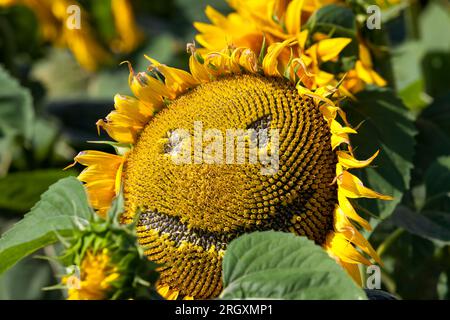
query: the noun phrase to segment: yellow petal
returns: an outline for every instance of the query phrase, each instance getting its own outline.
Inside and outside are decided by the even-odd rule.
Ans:
[[[264,58],[262,64],[263,69],[265,74],[269,76],[282,76],[278,68],[278,58],[283,50],[297,43],[296,38],[290,38],[280,43],[280,41],[269,46],[267,53]]]
[[[211,78],[211,76],[208,71],[204,64],[200,62],[200,59],[203,59],[199,54],[192,49],[192,52],[189,60],[189,64],[190,72],[195,79],[199,82],[209,82]]]
[[[349,263],[341,261],[339,263],[347,272],[358,285],[361,286],[363,285],[360,272],[359,265],[355,263]]]
[[[105,130],[111,138],[118,142],[123,143],[128,143],[132,144],[136,142],[136,130],[123,123],[119,124],[113,121],[105,121],[101,119],[96,122],[97,128],[101,128]]]
[[[259,68],[258,63],[258,58],[255,53],[251,50],[247,48],[238,48],[233,51],[231,58],[247,71],[251,73],[257,73]]]
[[[343,134],[337,135],[338,134],[333,134],[331,137],[331,142],[332,148],[333,150],[342,144],[350,144],[350,142],[349,138],[347,134]]]
[[[208,18],[214,25],[221,26],[225,26],[227,23],[227,19],[219,12],[209,5],[207,5],[205,11],[205,13]]]
[[[372,68],[372,61],[370,53],[367,47],[361,43],[359,45],[359,59],[364,66],[370,68]]]
[[[145,124],[148,120],[150,116],[154,114],[156,110],[150,106],[143,103],[139,100],[135,98],[119,94],[116,94],[114,97],[115,108],[118,112],[127,116],[134,119],[138,123]]]
[[[341,175],[337,178],[338,184],[341,189],[344,196],[348,198],[363,198],[361,197],[370,198],[377,198],[383,200],[392,200],[393,198],[389,196],[383,195],[372,190],[364,186],[362,182],[355,176],[351,174],[347,171],[343,171]]]
[[[117,170],[115,178],[115,194],[119,196],[120,190],[121,192],[123,171],[124,162],[122,162]]]
[[[334,75],[330,73],[325,72],[321,70],[316,74],[315,78],[317,85],[318,86],[323,87],[321,86],[325,86],[334,80]]]
[[[128,53],[132,51],[138,47],[144,38],[144,34],[139,28],[135,22],[135,18],[130,0],[111,0],[111,9],[114,19],[116,31],[118,35],[118,39],[115,40],[112,45],[114,49],[120,52]]]
[[[349,242],[343,234],[336,232],[330,232],[327,237],[325,248],[331,255],[336,257],[340,260],[344,262],[353,264],[357,263],[361,263],[367,265],[371,264],[369,260],[364,257],[361,253],[357,251],[353,245]]]
[[[370,69],[368,69],[364,66],[360,60],[357,60],[355,64],[355,70],[357,74],[358,77],[366,83],[372,83],[372,78],[370,73]]]
[[[320,90],[319,89],[314,92],[309,89],[304,87],[300,84],[296,84],[296,88],[300,95],[306,95],[312,97],[317,105],[318,104],[321,103],[319,102],[325,103],[326,106],[335,106],[334,102],[327,98],[326,95],[322,94]]]
[[[339,206],[346,216],[355,221],[368,231],[372,230],[372,228],[368,222],[368,221],[359,216],[348,199],[344,196],[340,190],[338,190],[338,198]]]
[[[362,168],[367,166],[376,158],[379,153],[379,151],[378,151],[372,156],[369,159],[365,160],[356,160],[352,155],[347,152],[341,151],[337,151],[338,161],[341,165],[347,168]]]
[[[285,15],[285,24],[287,32],[292,35],[300,33],[302,19],[302,11],[304,0],[292,0],[287,7]]]
[[[153,65],[158,71],[162,73],[165,79],[165,83],[166,87],[170,90],[172,94],[172,98],[173,98],[185,92],[190,88],[196,86],[198,83],[191,74],[183,70],[167,66],[160,63],[158,61],[147,56],[145,56]]]
[[[379,257],[373,248],[367,240],[360,234],[358,230],[356,230],[348,220],[345,214],[340,207],[337,207],[334,216],[334,220],[335,230],[341,234],[345,236],[346,239],[355,245],[376,261],[377,263],[382,264]]]
[[[87,150],[89,151],[83,151],[81,152],[74,158],[75,162],[79,163],[85,166],[89,166],[94,165],[101,163],[108,163],[119,166],[123,159],[122,157],[117,155],[111,154],[104,152],[92,150]]]
[[[342,50],[352,41],[350,38],[330,38],[332,39],[327,39],[319,41],[316,45],[316,53],[319,59],[324,62],[331,60],[337,57]]]
[[[374,82],[377,86],[383,87],[387,85],[387,81],[383,78],[376,72],[373,69],[372,71],[372,78]]]
[[[149,103],[153,107],[158,107],[162,106],[164,97],[169,97],[170,93],[164,83],[154,78],[145,72],[135,73],[132,68],[130,63],[128,64],[130,70],[129,81],[129,86],[134,95],[140,100],[144,103]]]
[[[309,33],[308,30],[303,30],[305,31],[301,31],[297,36],[297,40],[300,47],[301,48],[303,49],[308,38]]]

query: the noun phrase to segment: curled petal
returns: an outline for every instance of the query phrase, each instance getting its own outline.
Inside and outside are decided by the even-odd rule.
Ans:
[[[351,168],[362,168],[367,166],[376,158],[379,153],[379,151],[378,151],[372,156],[369,159],[365,160],[356,160],[352,155],[347,152],[341,151],[337,151],[338,158],[338,162],[343,166],[350,169]]]
[[[362,182],[355,176],[351,174],[347,171],[343,171],[337,179],[339,187],[342,188],[342,194],[348,198],[363,198],[361,197],[370,198],[377,198],[383,200],[392,200],[392,197],[385,195],[383,195],[368,188],[364,186]]]

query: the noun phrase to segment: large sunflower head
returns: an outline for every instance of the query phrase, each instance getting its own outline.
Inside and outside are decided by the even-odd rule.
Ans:
[[[349,135],[357,132],[348,125],[345,113],[334,103],[335,87],[320,87],[313,91],[302,86],[296,74],[298,64],[283,65],[278,58],[293,42],[274,43],[258,56],[249,48],[229,48],[202,56],[191,47],[190,73],[163,65],[151,58],[147,72],[136,73],[130,68],[130,85],[135,97],[116,96],[114,111],[97,124],[116,140],[117,156],[90,150],[79,154],[74,160],[88,167],[79,176],[86,185],[93,206],[104,215],[114,197],[123,191],[125,202],[125,211],[121,219],[126,224],[136,219],[138,238],[149,259],[161,264],[159,286],[161,293],[171,298],[213,298],[221,292],[221,262],[228,243],[243,233],[259,230],[278,230],[306,236],[325,248],[359,282],[358,263],[369,264],[371,258],[379,261],[375,252],[353,224],[370,229],[370,225],[355,212],[349,199],[363,197],[386,199],[390,198],[366,188],[349,170],[369,165],[376,155],[367,160],[358,161],[353,156]]]

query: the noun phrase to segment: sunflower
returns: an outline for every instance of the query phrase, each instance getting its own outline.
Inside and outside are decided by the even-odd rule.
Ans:
[[[378,152],[366,160],[355,160],[348,135],[357,133],[348,123],[345,113],[335,103],[336,87],[326,86],[311,90],[303,86],[297,76],[295,64],[280,65],[279,58],[284,49],[297,43],[290,41],[271,44],[259,57],[251,48],[229,48],[203,55],[190,45],[190,72],[170,67],[148,57],[150,65],[147,71],[137,73],[130,67],[129,85],[135,97],[116,95],[114,111],[96,124],[115,140],[117,155],[92,150],[82,152],[75,157],[75,162],[87,166],[78,178],[85,183],[91,203],[100,215],[104,215],[114,198],[121,192],[125,200],[125,208],[120,221],[126,223],[136,221],[138,239],[149,259],[160,264],[159,292],[169,298],[214,298],[222,291],[221,262],[228,243],[244,233],[260,230],[278,230],[308,237],[324,248],[357,282],[361,282],[358,265],[381,261],[368,242],[358,231],[359,226],[370,231],[370,224],[357,214],[350,199],[363,198],[391,199],[368,188],[350,171],[370,165]],[[213,152],[198,155],[191,151],[187,155],[194,158],[192,163],[177,163],[191,143],[175,131],[181,127],[186,133],[195,135],[195,126],[198,122],[206,129],[225,134],[228,128],[240,129],[244,133],[253,128],[279,131],[279,150],[274,149],[274,140],[266,139],[266,143],[246,147],[245,158],[255,149],[256,153],[278,153],[279,162],[276,170],[270,174],[263,174],[264,162],[215,162],[208,158]],[[203,139],[198,147],[207,149],[208,141]],[[335,48],[328,48],[332,54]]]
[[[296,71],[304,86],[313,90],[325,85],[336,85],[345,74],[340,74],[338,78],[333,74],[323,70],[322,65],[329,61],[335,61],[340,53],[352,40],[351,38],[333,37],[316,33],[312,35],[305,27],[307,20],[321,7],[334,3],[343,3],[338,0],[278,0],[268,1],[246,0],[228,0],[229,5],[236,11],[226,16],[209,6],[204,10],[211,24],[198,22],[193,24],[199,33],[196,37],[197,42],[205,48],[200,51],[204,53],[219,50],[227,46],[251,48],[254,52],[260,52],[264,46],[283,41],[296,44],[285,48],[279,57],[283,65],[286,65],[294,59],[293,63],[297,64]],[[350,70],[347,76],[351,79],[338,88],[348,97],[361,90],[367,84],[386,85],[384,79],[373,70],[370,54],[366,45],[360,41],[359,45],[360,59],[355,63],[355,68]]]
[[[115,267],[111,264],[110,254],[106,248],[100,251],[95,253],[91,250],[86,252],[80,266],[80,275],[73,274],[67,275],[62,278],[62,283],[68,287],[68,300],[102,300],[106,298],[109,290],[111,289],[111,283],[119,278],[120,275]]]
[[[52,43],[58,47],[65,47],[69,48],[81,66],[87,70],[92,71],[97,70],[100,66],[108,64],[112,62],[112,53],[129,53],[139,46],[143,38],[143,33],[137,26],[134,21],[134,14],[129,0],[111,0],[111,13],[114,19],[116,36],[108,42],[111,50],[100,44],[99,45],[98,37],[91,25],[89,15],[77,1],[73,0],[0,0],[0,6],[22,5],[32,10],[36,17],[39,23],[41,35],[44,40]],[[71,14],[67,9],[72,6],[80,7],[80,28],[68,28],[67,23]]]
[[[81,229],[75,230],[71,237],[64,239],[62,252],[54,261],[66,268],[67,272],[61,279],[61,285],[54,286],[54,288],[66,290],[68,300],[82,300],[151,299],[160,297],[154,289],[158,276],[155,270],[157,266],[154,262],[149,261],[143,252],[142,248],[136,245],[136,238],[131,225],[126,226],[119,224],[112,214],[105,219],[95,215],[91,217],[89,223]]]

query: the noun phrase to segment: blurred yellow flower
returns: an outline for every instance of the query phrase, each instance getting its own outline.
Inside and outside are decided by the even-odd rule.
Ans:
[[[336,0],[273,0],[269,1],[247,0],[228,0],[229,5],[236,11],[226,16],[209,6],[204,11],[211,22],[210,24],[198,22],[194,23],[195,28],[200,32],[195,38],[204,48],[201,53],[217,51],[226,46],[235,47],[246,47],[258,54],[263,48],[264,43],[269,46],[275,43],[290,43],[277,55],[282,65],[287,66],[289,62],[295,64],[297,75],[304,85],[310,89],[314,89],[326,85],[336,85],[338,81],[337,76],[322,70],[320,66],[324,62],[336,59],[343,49],[350,43],[351,39],[347,38],[329,38],[325,35],[320,36],[312,35],[313,42],[307,46],[308,32],[302,28],[310,16],[323,6],[342,1]],[[384,81],[374,70],[370,60],[370,52],[360,53],[360,59],[356,66],[356,70],[351,72],[352,79],[358,76],[358,86],[351,82],[347,88],[347,81],[341,89],[345,94],[352,95],[346,91],[350,90],[354,93],[366,84],[386,85]]]
[[[51,42],[56,46],[69,48],[81,66],[90,71],[95,71],[101,66],[110,64],[113,60],[113,53],[128,53],[134,50],[139,46],[143,39],[143,33],[138,27],[135,22],[133,10],[129,0],[111,0],[111,13],[114,17],[116,32],[116,38],[106,44],[110,46],[110,49],[100,41],[98,36],[90,23],[89,13],[77,1],[73,0],[0,0],[0,6],[23,5],[31,9],[35,14],[38,20],[43,40]],[[67,9],[75,5],[80,11],[80,28],[69,27],[68,22],[74,13]]]
[[[111,44],[112,49],[116,52],[123,53],[127,53],[131,52],[137,48],[141,43],[144,37],[142,32],[135,23],[135,19],[132,7],[129,0],[111,0],[112,11],[115,21],[116,31],[118,35],[118,38],[113,40]]]
[[[119,278],[120,275],[115,267],[111,265],[110,256],[107,249],[103,249],[102,251],[95,253],[91,251],[87,251],[84,256],[81,263],[79,275],[73,274],[64,276],[62,279],[62,283],[68,286],[68,300],[101,300],[107,298],[108,291],[111,287],[111,283]]]

